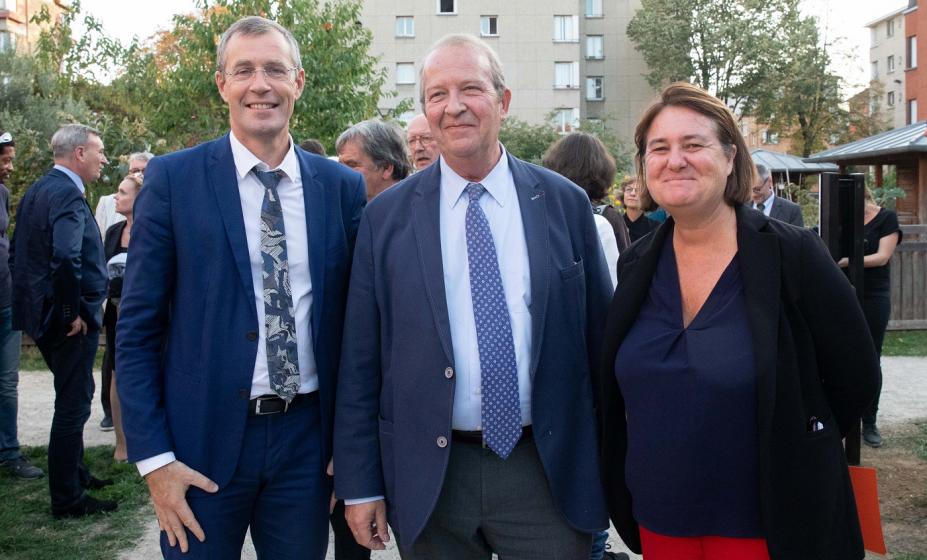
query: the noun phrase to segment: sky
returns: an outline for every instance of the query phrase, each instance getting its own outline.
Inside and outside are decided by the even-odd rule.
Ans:
[[[838,38],[845,38],[837,43],[837,52],[832,53],[837,68],[846,68],[845,77],[852,89],[849,94],[864,88],[868,81],[869,64],[868,55],[870,35],[864,25],[907,4],[907,0],[801,0],[804,13],[818,17],[822,29],[826,30],[828,43]],[[108,35],[127,43],[135,36],[144,39],[161,29],[170,28],[173,15],[195,11],[195,0],[82,0],[81,4],[84,12],[93,14],[102,24]]]

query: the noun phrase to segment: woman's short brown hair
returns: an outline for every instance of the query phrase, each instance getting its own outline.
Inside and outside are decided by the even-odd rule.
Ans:
[[[646,153],[647,135],[654,119],[667,107],[682,107],[696,112],[708,118],[715,124],[716,134],[725,152],[729,155],[735,149],[732,171],[728,177],[724,192],[724,201],[731,206],[736,206],[747,202],[750,197],[750,190],[757,180],[755,168],[748,149],[730,109],[720,100],[697,86],[684,82],[677,82],[664,88],[657,99],[645,112],[636,128],[634,137],[636,146],[635,163],[638,173],[642,197],[642,204],[650,199],[647,186],[645,160]]]
[[[134,183],[136,192],[138,192],[142,188],[144,180],[143,174],[140,171],[135,173],[131,173],[124,177],[122,181],[128,181]]]
[[[566,177],[585,190],[591,201],[596,202],[605,198],[614,182],[616,171],[616,164],[614,159],[608,152],[604,144],[596,137],[586,133],[574,132],[563,137],[549,147],[541,160],[544,166]]]

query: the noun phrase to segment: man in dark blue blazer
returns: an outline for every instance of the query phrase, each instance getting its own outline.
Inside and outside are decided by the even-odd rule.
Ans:
[[[53,374],[56,397],[48,450],[48,470],[52,513],[56,518],[81,516],[116,509],[116,502],[94,499],[85,490],[97,488],[112,482],[93,478],[83,463],[83,427],[89,417],[94,388],[92,369],[98,345],[102,319],[101,306],[105,295],[107,281],[100,232],[85,198],[85,185],[99,178],[102,168],[107,162],[99,132],[85,125],[74,124],[61,127],[51,139],[55,167],[28,189],[18,207],[17,222],[10,254],[12,277],[13,329],[24,331],[33,338]]]
[[[225,31],[218,45],[216,83],[229,108],[231,133],[219,139],[150,161],[137,203],[117,328],[117,378],[129,455],[148,484],[163,533],[161,545],[165,558],[238,558],[248,528],[259,557],[320,559],[325,557],[331,483],[325,472],[331,456],[335,379],[339,361],[346,289],[354,240],[366,197],[361,175],[296,147],[288,133],[289,118],[306,82],[296,41],[288,30],[264,18],[247,16]]]
[[[345,335],[336,407],[335,458],[336,496],[346,499],[346,516],[358,542],[376,550],[383,548],[392,524],[404,559],[519,557],[524,558],[589,558],[591,533],[607,527],[597,462],[595,414],[590,374],[600,346],[604,315],[612,289],[587,196],[567,179],[508,155],[497,138],[511,98],[495,53],[482,41],[463,34],[443,38],[424,60],[421,88],[425,114],[442,153],[439,162],[388,190],[370,203],[359,228],[349,291]]]

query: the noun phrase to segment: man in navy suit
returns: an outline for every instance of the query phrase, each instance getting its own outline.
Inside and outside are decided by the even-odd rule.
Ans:
[[[55,166],[28,189],[20,203],[10,257],[12,281],[13,329],[24,331],[34,339],[54,377],[55,401],[48,451],[48,473],[52,512],[56,518],[75,517],[117,509],[116,502],[95,499],[86,493],[86,489],[97,489],[112,482],[92,477],[83,462],[83,427],[89,417],[94,388],[92,373],[102,320],[101,306],[105,295],[107,282],[101,236],[85,196],[85,185],[98,179],[107,161],[99,131],[83,125],[71,124],[61,128],[52,137],[51,144]]]
[[[342,364],[339,378],[334,456],[336,495],[346,500],[346,516],[358,542],[377,550],[389,539],[388,518],[405,559],[518,557],[536,559],[589,557],[591,534],[608,526],[597,464],[595,414],[590,376],[597,355],[611,284],[587,196],[569,180],[510,156],[497,139],[511,99],[496,55],[484,42],[464,34],[443,38],[424,59],[420,88],[425,114],[440,148],[440,161],[374,198],[361,221],[350,283]]]
[[[787,199],[776,196],[770,169],[763,164],[755,164],[759,181],[751,190],[751,207],[774,219],[800,227],[804,226],[801,206]]]
[[[231,133],[219,139],[150,161],[137,203],[118,322],[116,370],[129,456],[147,481],[162,531],[161,548],[165,558],[238,558],[248,527],[259,557],[321,559],[325,556],[331,484],[325,470],[330,459],[333,404],[351,252],[366,196],[362,178],[341,165],[297,149],[288,131],[289,120],[306,81],[297,43],[289,30],[261,17],[245,17],[226,30],[218,44],[216,84],[229,109]]]

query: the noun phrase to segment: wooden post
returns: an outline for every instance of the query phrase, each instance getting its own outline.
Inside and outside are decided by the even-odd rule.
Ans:
[[[883,165],[877,164],[875,167],[875,184],[876,188],[883,188]]]

